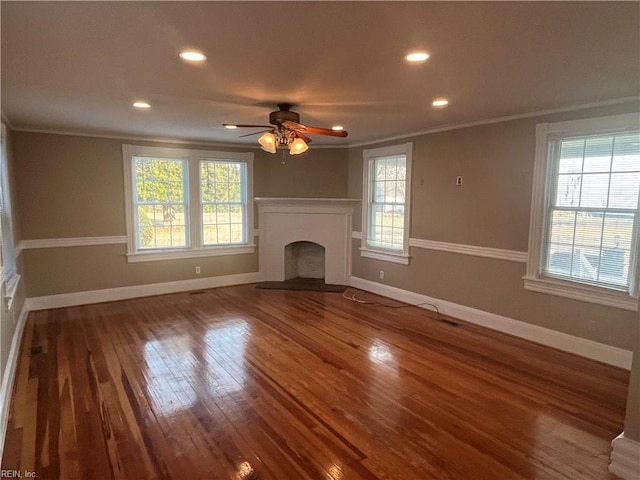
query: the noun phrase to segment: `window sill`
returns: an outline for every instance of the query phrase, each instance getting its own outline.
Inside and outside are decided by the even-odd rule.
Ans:
[[[361,256],[364,257],[385,261],[404,265],[408,265],[410,257],[406,254],[380,250],[374,250],[363,247],[360,248]]]
[[[623,292],[585,285],[572,283],[556,279],[524,276],[524,288],[527,290],[589,302],[632,311],[638,311],[638,298]]]
[[[244,254],[251,254],[255,252],[255,244],[243,245],[222,246],[194,249],[166,250],[156,250],[144,252],[127,253],[127,261],[130,263],[179,259],[233,255]]]

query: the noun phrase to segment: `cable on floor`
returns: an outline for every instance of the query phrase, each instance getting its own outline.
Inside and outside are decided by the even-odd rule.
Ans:
[[[391,309],[400,309],[412,307],[420,307],[427,306],[432,307],[436,314],[435,320],[439,321],[443,321],[440,315],[440,311],[436,305],[426,302],[415,304],[389,305],[378,301],[374,301],[364,300],[357,298],[360,294],[366,293],[370,293],[365,291],[350,287],[344,291],[342,296],[346,299],[352,301],[356,302],[360,304],[371,305],[375,305],[380,306]],[[349,289],[356,291],[350,297],[348,294]],[[434,317],[429,316],[430,319]]]

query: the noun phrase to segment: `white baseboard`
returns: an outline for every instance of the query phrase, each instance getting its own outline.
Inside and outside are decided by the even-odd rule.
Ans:
[[[411,304],[430,303],[437,306],[441,313],[472,323],[519,337],[564,351],[628,370],[631,370],[632,352],[622,349],[567,334],[495,314],[393,287],[357,277],[351,277],[350,285],[354,287]]]
[[[13,336],[11,344],[7,363],[2,376],[2,383],[0,389],[0,458],[2,458],[8,422],[10,403],[14,380],[18,364],[20,347],[24,329],[29,311],[26,302],[25,302],[19,316]]]
[[[626,438],[623,432],[611,442],[612,447],[611,458],[611,462],[609,466],[609,471],[624,480],[636,480],[640,478],[640,442]]]
[[[122,287],[37,297],[27,298],[28,310],[39,310],[121,300],[140,297],[219,287],[259,282],[262,280],[262,275],[258,272],[192,279],[170,282]]]

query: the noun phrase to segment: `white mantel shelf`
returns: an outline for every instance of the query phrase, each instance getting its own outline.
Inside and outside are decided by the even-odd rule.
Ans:
[[[310,241],[325,247],[325,282],[333,284],[347,285],[351,271],[351,244],[352,216],[353,208],[361,199],[335,198],[298,198],[258,197],[254,199],[258,206],[259,216],[260,246],[259,264],[261,273],[265,280],[281,281],[285,280],[285,271],[284,250],[286,245],[300,241]]]
[[[259,205],[276,205],[285,206],[289,205],[296,206],[324,205],[331,206],[342,206],[353,207],[356,203],[360,202],[360,199],[338,198],[298,198],[276,197],[255,197],[254,200]]]

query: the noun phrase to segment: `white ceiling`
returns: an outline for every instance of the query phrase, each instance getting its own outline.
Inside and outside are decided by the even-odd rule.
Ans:
[[[2,112],[13,128],[190,140],[216,143],[255,142],[255,137],[237,138],[250,130],[228,131],[221,126],[222,122],[268,124],[268,114],[282,101],[295,103],[303,124],[326,127],[341,123],[350,132],[347,139],[313,136],[314,145],[352,145],[450,125],[640,96],[640,2],[145,2],[1,2],[1,7]],[[177,56],[184,47],[198,48],[209,57],[203,66],[186,65]],[[432,57],[421,65],[407,65],[403,55],[414,49],[426,49]],[[143,98],[153,104],[150,111],[135,111],[130,103]],[[435,97],[447,97],[450,107],[438,111],[430,106]]]

